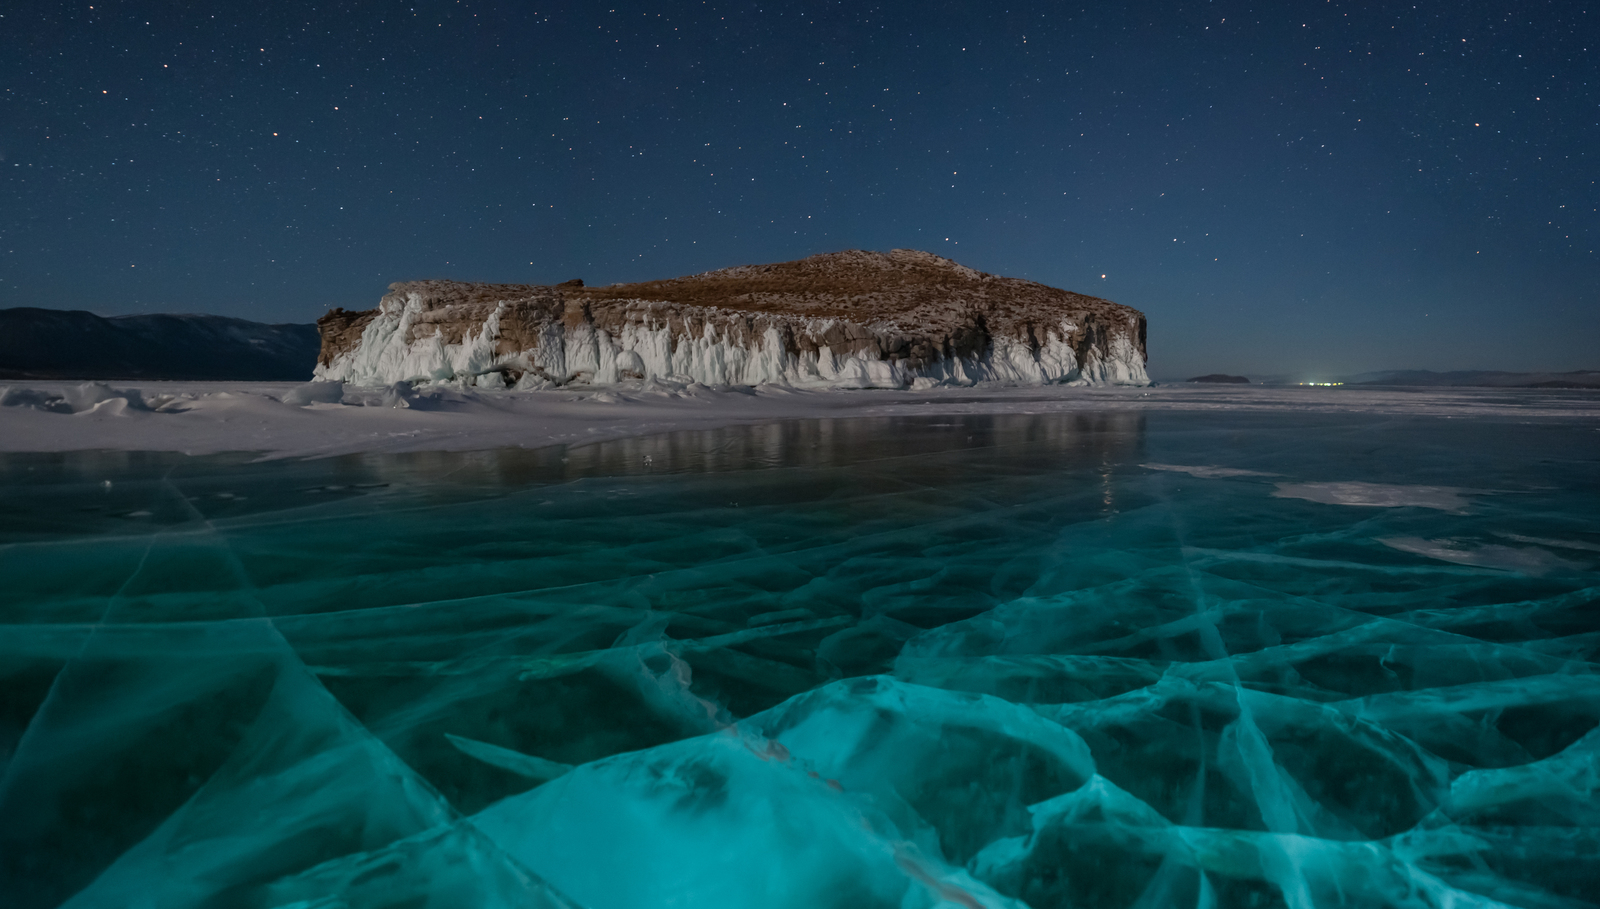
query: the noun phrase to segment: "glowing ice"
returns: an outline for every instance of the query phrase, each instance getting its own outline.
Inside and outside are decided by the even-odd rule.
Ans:
[[[1591,555],[1600,542],[1592,420],[1540,425],[1538,465],[1504,423],[1191,415],[1153,412],[799,421],[550,449],[281,461],[106,451],[0,457],[0,893],[21,909],[61,906],[532,906],[541,909],[646,909],[653,906],[956,907],[1593,907],[1600,888],[1600,586]],[[471,392],[343,388],[349,411],[438,416]],[[1448,430],[1451,456],[1350,480],[1366,446],[1413,455]],[[87,421],[27,395],[6,402],[43,420]],[[334,409],[313,399],[271,407],[312,422]],[[89,388],[79,404],[131,400]],[[1273,495],[1280,483],[1322,499]]]

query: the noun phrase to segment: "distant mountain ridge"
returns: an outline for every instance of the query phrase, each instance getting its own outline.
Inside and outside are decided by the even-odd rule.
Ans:
[[[1392,370],[1364,373],[1344,378],[1345,384],[1445,387],[1600,388],[1600,371],[1584,370],[1555,373],[1535,371],[1531,373],[1481,370],[1438,372],[1426,370]]]
[[[1521,372],[1478,370],[1438,372],[1427,370],[1382,370],[1347,375],[1327,374],[1251,374],[1231,378],[1244,378],[1251,384],[1261,386],[1292,386],[1310,384],[1334,384],[1346,386],[1546,388],[1600,389],[1600,370],[1580,370],[1560,372]],[[1218,381],[1212,376],[1201,376],[1190,380],[1167,375],[1159,380],[1166,383]]]
[[[84,311],[20,307],[0,310],[0,379],[145,379],[271,381],[305,381],[311,379],[321,342],[315,324],[268,324],[228,317],[198,314],[158,314],[103,317]]]

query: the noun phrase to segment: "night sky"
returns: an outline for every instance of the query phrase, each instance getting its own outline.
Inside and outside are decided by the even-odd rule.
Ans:
[[[433,277],[532,283],[635,281],[850,248],[919,247],[981,269],[1111,298],[1148,313],[1152,376],[1177,378],[1201,372],[1328,374],[1387,368],[1556,370],[1600,367],[1600,6],[1583,3],[1199,3],[1095,5],[1003,3],[309,4],[276,1],[247,4],[6,3],[0,26],[0,305],[88,309],[100,313],[211,312],[265,321],[311,321],[331,306],[370,308],[393,280]]]

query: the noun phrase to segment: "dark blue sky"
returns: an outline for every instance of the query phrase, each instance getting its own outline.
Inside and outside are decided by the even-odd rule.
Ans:
[[[981,269],[1108,297],[1148,313],[1152,374],[1173,377],[1202,372],[1349,372],[1381,368],[1600,368],[1600,14],[1585,3],[1346,3],[1342,2],[1145,4],[827,3],[10,4],[0,25],[0,304],[131,312],[206,311],[268,321],[310,321],[330,306],[370,308],[391,280],[430,277],[547,283],[580,276],[592,284],[662,277],[847,248],[920,247]]]

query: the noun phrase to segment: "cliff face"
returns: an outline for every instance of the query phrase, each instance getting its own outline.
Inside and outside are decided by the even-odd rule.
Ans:
[[[1145,318],[1133,308],[1031,282],[984,274],[922,251],[896,250],[889,253],[849,251],[771,265],[744,266],[662,281],[589,288],[576,281],[554,286],[502,285],[437,281],[395,282],[374,311],[332,311],[317,322],[323,339],[316,378],[362,384],[453,382],[487,387],[610,384],[653,377],[710,384],[780,384],[798,387],[896,388],[984,382],[1149,385],[1145,367]]]

